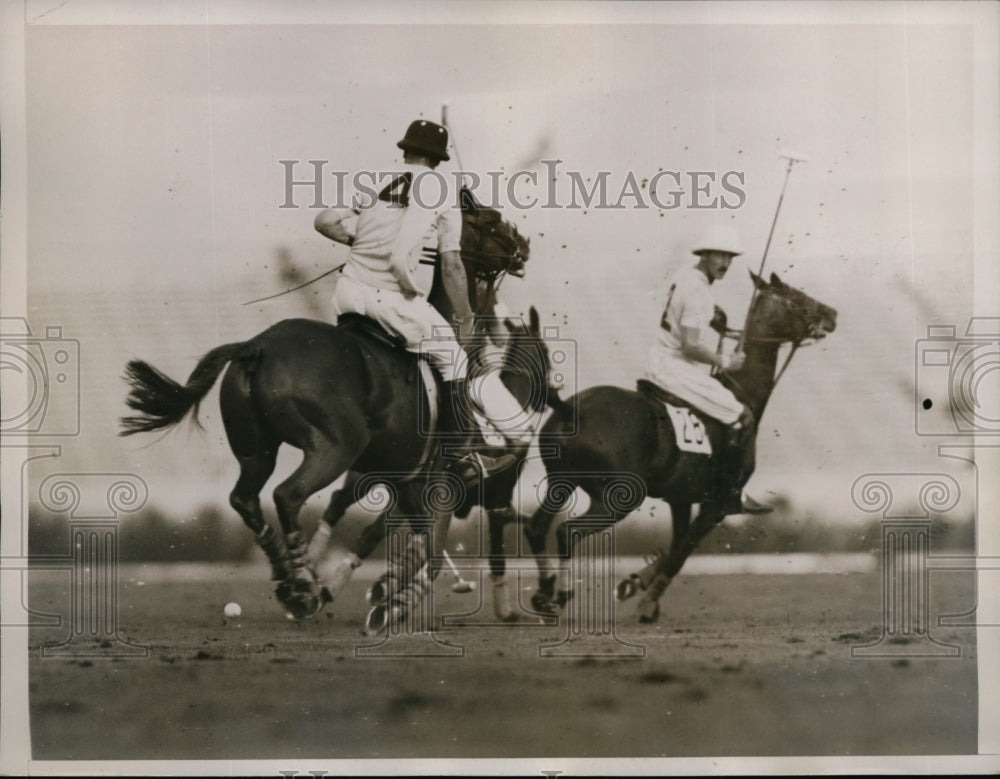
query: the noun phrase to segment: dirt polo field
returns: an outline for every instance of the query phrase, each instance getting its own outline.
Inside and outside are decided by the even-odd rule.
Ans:
[[[265,568],[258,566],[125,566],[120,573],[118,636],[146,647],[146,656],[124,657],[134,650],[107,638],[67,647],[65,657],[41,657],[41,647],[66,640],[69,625],[30,630],[30,723],[34,760],[158,760],[400,758],[501,758],[975,754],[977,726],[976,642],[973,629],[937,627],[937,615],[967,611],[975,602],[969,573],[935,573],[930,591],[933,638],[962,648],[960,658],[917,658],[912,638],[898,635],[882,645],[882,658],[851,658],[851,646],[874,642],[884,633],[880,573],[769,575],[681,575],[668,590],[658,625],[637,625],[632,602],[618,605],[616,638],[585,628],[566,657],[544,656],[570,634],[565,619],[561,625],[476,626],[491,615],[488,608],[432,635],[393,637],[387,644],[363,635],[364,591],[380,568],[369,561],[334,605],[310,622],[289,623],[273,599]],[[69,573],[32,572],[30,600],[34,610],[66,615],[70,607]],[[460,596],[449,591],[450,577],[443,573],[436,584],[437,613],[475,612],[482,590]],[[607,659],[588,655],[587,645],[606,651],[610,641],[632,656]],[[224,620],[223,605],[239,601],[243,616]],[[525,570],[520,591],[526,604],[535,578]]]

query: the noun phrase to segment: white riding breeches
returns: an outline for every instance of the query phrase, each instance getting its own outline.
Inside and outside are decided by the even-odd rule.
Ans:
[[[378,288],[342,274],[336,284],[332,298],[333,308],[338,317],[345,313],[355,313],[370,317],[390,332],[404,338],[408,350],[423,354],[446,382],[465,379],[467,371],[467,358],[447,321],[426,299],[418,296],[408,298],[398,291]]]
[[[708,372],[708,366],[679,359],[655,345],[650,352],[646,370],[646,378],[685,401],[706,414],[728,425],[735,423],[743,410],[743,404],[725,387]]]
[[[375,287],[347,276],[340,275],[331,301],[336,314],[355,313],[370,317],[391,332],[404,338],[408,349],[425,357],[446,382],[464,380],[468,373],[468,358],[449,324],[441,314],[422,297],[407,298],[401,292]],[[534,428],[532,420],[535,415],[525,410],[501,382],[498,367],[469,382],[469,393],[474,406],[479,406],[488,420],[506,439],[516,442],[529,442]]]

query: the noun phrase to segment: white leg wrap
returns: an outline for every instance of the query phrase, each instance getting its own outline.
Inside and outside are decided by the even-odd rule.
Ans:
[[[326,555],[327,549],[331,535],[331,530],[327,522],[321,521],[311,539],[308,547],[307,556],[314,566],[320,564]]]
[[[360,558],[355,554],[342,547],[338,547],[330,556],[330,561],[328,565],[324,566],[323,579],[331,593],[335,594],[344,588],[350,580],[354,570],[360,566],[361,562]]]
[[[491,575],[491,579],[493,587],[493,594],[494,612],[496,617],[502,620],[508,620],[513,613],[513,607],[511,601],[510,592],[506,580],[504,576],[499,576]]]

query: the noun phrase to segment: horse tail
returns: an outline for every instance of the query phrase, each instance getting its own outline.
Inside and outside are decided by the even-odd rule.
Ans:
[[[178,423],[192,410],[195,425],[201,426],[197,418],[199,404],[214,384],[222,370],[247,343],[237,342],[217,347],[203,356],[183,386],[144,361],[134,359],[126,364],[125,378],[131,388],[126,400],[128,407],[141,413],[137,415],[121,418],[122,436],[170,427]]]

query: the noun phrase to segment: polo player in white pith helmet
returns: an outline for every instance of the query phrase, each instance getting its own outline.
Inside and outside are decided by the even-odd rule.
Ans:
[[[729,448],[721,460],[731,479],[725,496],[720,496],[725,514],[757,514],[770,512],[771,508],[741,494],[740,475],[752,466],[754,453],[753,414],[712,373],[713,367],[722,372],[738,371],[744,363],[744,354],[738,350],[728,357],[717,349],[718,336],[713,333],[712,323],[717,309],[710,286],[725,276],[734,258],[744,252],[738,232],[731,225],[717,225],[704,234],[691,251],[700,259],[693,265],[686,265],[676,272],[670,280],[668,298],[661,320],[657,339],[649,353],[645,378],[698,410],[730,427],[732,431]]]

